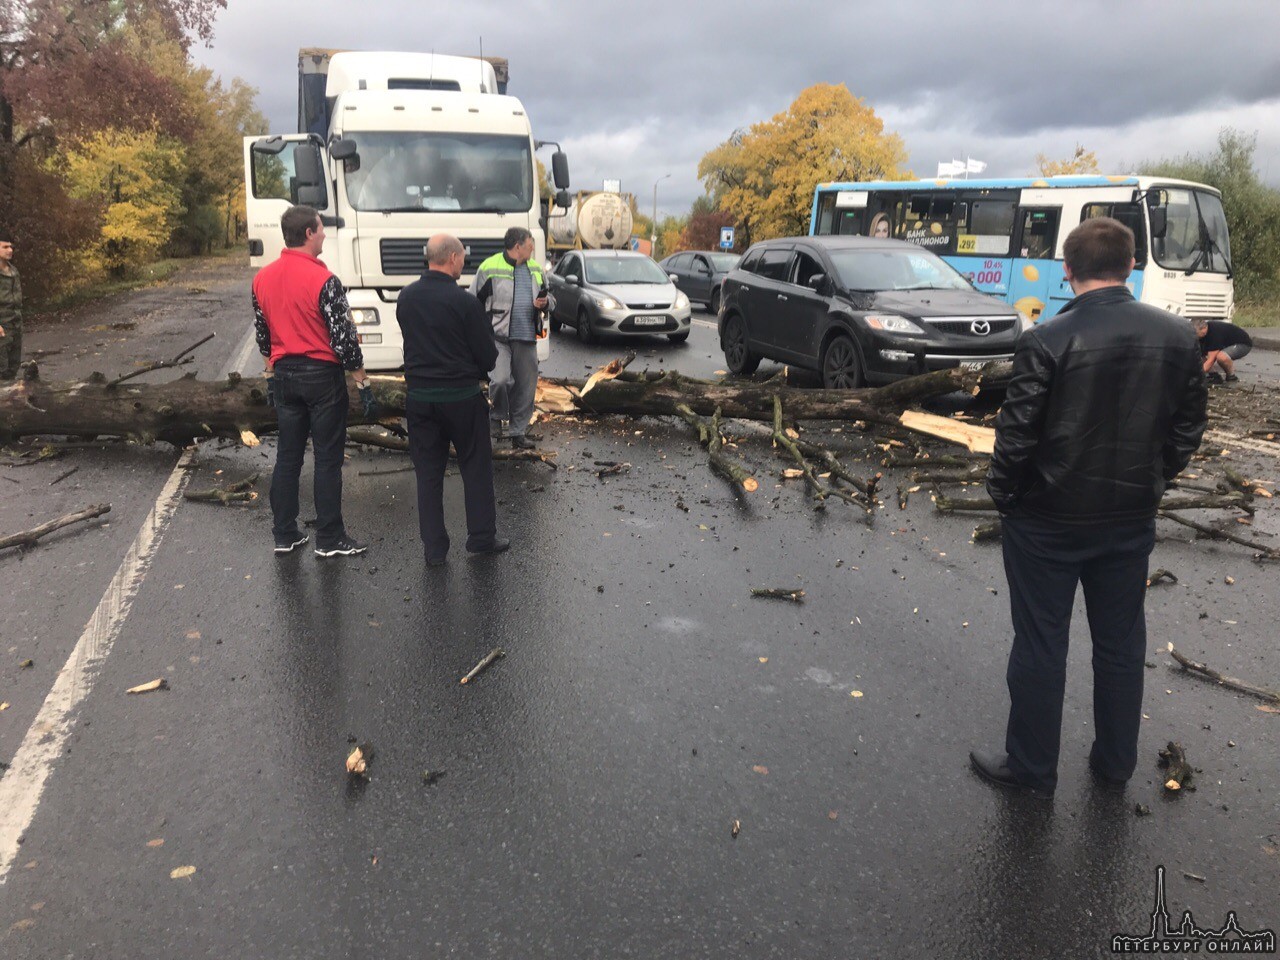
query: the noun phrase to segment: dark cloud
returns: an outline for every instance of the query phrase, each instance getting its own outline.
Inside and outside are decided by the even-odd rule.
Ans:
[[[218,22],[214,47],[195,54],[223,75],[239,75],[260,89],[260,105],[277,129],[292,129],[296,114],[296,51],[301,46],[479,52],[510,58],[513,94],[523,99],[539,136],[560,141],[570,150],[575,186],[594,187],[605,177],[618,177],[648,211],[655,179],[671,172],[660,188],[660,207],[673,212],[686,209],[701,189],[695,178],[698,159],[734,130],[782,111],[801,90],[816,82],[844,83],[903,134],[916,173],[931,173],[934,162],[960,151],[989,161],[993,174],[1027,174],[1037,152],[1063,157],[1080,141],[1098,152],[1106,167],[1208,148],[1220,126],[1232,124],[1260,134],[1260,154],[1280,146],[1280,113],[1261,108],[1280,99],[1280,63],[1268,39],[1280,29],[1280,5],[1231,0],[1210,4],[1083,0],[1055,4],[1010,0],[948,5],[925,0],[885,3],[723,3],[509,2],[474,0],[465,5],[387,0],[357,5],[347,0],[233,0]]]

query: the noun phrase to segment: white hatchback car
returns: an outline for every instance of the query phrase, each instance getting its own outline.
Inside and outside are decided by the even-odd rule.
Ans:
[[[554,303],[550,319],[550,329],[555,334],[564,325],[575,327],[580,341],[593,344],[601,334],[627,336],[665,334],[672,343],[686,342],[690,334],[691,312],[689,299],[649,256],[633,251],[597,250],[576,250],[565,253],[549,276]]]

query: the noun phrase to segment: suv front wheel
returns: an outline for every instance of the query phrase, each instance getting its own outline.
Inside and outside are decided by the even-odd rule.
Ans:
[[[758,367],[762,358],[749,349],[745,324],[741,317],[735,314],[726,319],[722,339],[722,348],[725,355],[727,367],[735,375],[751,375]]]
[[[821,357],[821,368],[823,387],[829,389],[849,389],[863,386],[863,378],[858,350],[852,339],[842,334],[831,339],[826,346]]]

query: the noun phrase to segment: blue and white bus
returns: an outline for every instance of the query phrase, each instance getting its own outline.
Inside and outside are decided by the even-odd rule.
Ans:
[[[1050,178],[898,181],[820,184],[815,191],[810,235],[851,234],[889,236],[931,249],[968,277],[980,291],[1004,298],[1033,322],[1050,318],[1074,296],[1063,275],[1062,246],[1069,231],[1087,218],[1114,216],[1134,230],[1136,266],[1128,285],[1139,299],[1185,317],[1230,320],[1234,310],[1229,233],[1219,191],[1203,184],[1142,176],[1059,176]]]

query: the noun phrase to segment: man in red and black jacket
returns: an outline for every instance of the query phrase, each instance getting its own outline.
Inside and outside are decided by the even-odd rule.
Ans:
[[[368,546],[347,535],[342,518],[342,470],[349,402],[344,371],[350,372],[368,407],[372,398],[363,367],[363,357],[342,284],[319,259],[326,234],[317,209],[300,205],[289,208],[280,219],[286,250],[256,275],[252,286],[257,346],[265,359],[269,401],[276,409],[279,423],[277,455],[270,491],[276,554],[289,554],[308,540],[298,527],[299,481],[308,435],[314,450],[314,500],[317,517],[315,554],[322,557],[362,554]]]

